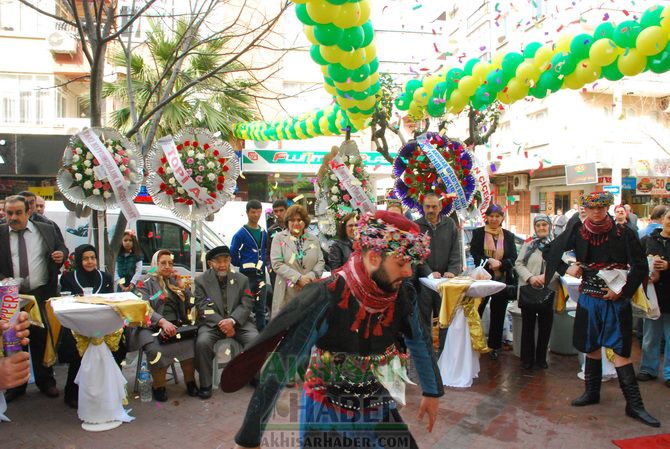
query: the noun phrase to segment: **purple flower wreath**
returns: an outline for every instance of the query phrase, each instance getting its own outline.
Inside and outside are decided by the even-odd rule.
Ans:
[[[451,187],[447,186],[436,172],[435,168],[417,142],[413,140],[408,143],[400,150],[393,164],[393,175],[396,179],[394,190],[397,197],[401,199],[405,206],[417,210],[424,216],[422,205],[425,195],[431,192],[436,194],[441,198],[442,206],[440,214],[445,216],[453,212],[453,200],[455,193]],[[472,201],[475,190],[476,182],[475,178],[471,173],[473,162],[472,157],[460,142],[450,140],[436,133],[429,132],[426,137],[438,150],[455,172],[462,185],[468,204]]]

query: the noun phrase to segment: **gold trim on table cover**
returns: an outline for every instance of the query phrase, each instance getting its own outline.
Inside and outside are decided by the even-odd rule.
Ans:
[[[73,330],[72,333],[76,341],[76,345],[80,356],[83,357],[84,353],[90,344],[97,345],[104,343],[106,343],[109,348],[112,352],[117,351],[119,347],[120,340],[123,334],[123,328],[122,328],[110,334],[99,337],[89,337],[79,334]]]
[[[456,312],[456,308],[459,304],[463,307],[463,311],[467,322],[470,333],[471,343],[473,350],[479,353],[486,353],[490,352],[490,348],[488,348],[480,316],[479,317],[478,308],[482,300],[481,298],[472,298],[465,295],[474,280],[467,278],[457,277],[439,285],[438,287],[442,300],[439,318],[439,326],[443,328],[448,327],[451,323]]]
[[[107,305],[113,308],[124,322],[126,326],[143,326],[151,315],[152,311],[148,301],[140,299],[132,299],[121,301],[111,301],[98,296],[75,297],[75,302],[90,304]]]

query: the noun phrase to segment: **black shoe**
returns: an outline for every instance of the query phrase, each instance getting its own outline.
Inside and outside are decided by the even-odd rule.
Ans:
[[[186,387],[187,385],[187,394],[192,397],[197,397],[199,394],[199,390],[197,386],[195,381],[189,381],[191,382],[187,382]]]
[[[636,379],[639,381],[644,382],[656,379],[658,377],[649,374],[645,372],[641,372],[637,374]]]
[[[211,386],[209,387],[200,387],[198,395],[201,399],[206,400],[212,397],[212,388]]]
[[[489,353],[489,358],[490,356],[491,360],[496,361],[499,359],[499,350],[497,349],[492,349]]]
[[[65,404],[74,409],[78,409],[78,399],[77,397],[65,395],[64,400]]]
[[[599,403],[600,395],[600,390],[602,382],[602,361],[586,357],[585,366],[585,392],[578,398],[572,401],[571,405],[577,407],[590,405]]]
[[[616,369],[620,385],[626,401],[625,414],[651,427],[660,427],[660,422],[646,411],[641,397],[633,366],[631,363],[622,367],[617,367]]]
[[[532,370],[533,366],[533,363],[531,362],[523,362],[522,364],[522,368],[525,370]]]
[[[165,387],[159,387],[161,388],[152,389],[152,393],[154,400],[158,401],[159,402],[166,402],[168,399],[167,393]]]
[[[21,396],[25,395],[26,391],[26,387],[15,387],[17,388],[12,388],[7,390],[4,394],[6,403],[9,403]]]
[[[545,361],[541,361],[536,363],[537,368],[542,369],[548,369],[548,363]]]
[[[39,388],[41,392],[45,395],[50,398],[57,398],[59,395],[59,391],[55,385],[54,385],[44,388]]]

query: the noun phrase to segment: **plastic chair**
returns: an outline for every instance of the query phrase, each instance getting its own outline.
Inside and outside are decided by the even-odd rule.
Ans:
[[[219,385],[220,381],[221,372],[230,360],[242,352],[242,346],[235,338],[225,338],[215,342],[214,349],[215,356],[213,365],[212,380],[212,385],[213,389],[217,389]]]
[[[142,360],[144,356],[144,352],[140,349],[138,352],[137,366],[136,369],[133,393],[138,394],[138,388],[139,384],[138,379],[142,364]],[[173,361],[170,365],[172,376],[172,380],[174,380],[174,383],[177,384],[179,383],[178,376],[176,372],[175,364]],[[166,379],[169,381],[170,379]]]

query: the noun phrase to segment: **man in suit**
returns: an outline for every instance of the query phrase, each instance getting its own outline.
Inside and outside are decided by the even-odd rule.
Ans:
[[[61,231],[57,224],[53,221],[44,216],[43,213],[38,212],[37,205],[37,196],[33,192],[27,191],[22,191],[17,195],[22,196],[26,199],[28,205],[29,211],[29,218],[32,222],[37,223],[44,223],[52,225],[55,229],[60,242],[64,244],[64,239]]]
[[[25,197],[17,195],[6,198],[5,208],[7,215],[7,223],[0,226],[0,248],[5,248],[0,253],[0,278],[21,278],[20,293],[35,296],[42,316],[46,316],[44,312],[44,305],[47,299],[56,296],[58,276],[62,265],[68,254],[68,250],[58,236],[54,226],[44,223],[29,221],[29,205]],[[43,361],[48,329],[32,326],[30,330],[30,346],[34,373],[37,387],[48,397],[58,397],[58,391],[52,368],[43,366]],[[26,384],[6,392],[6,398],[8,402],[25,393]]]
[[[196,362],[196,368],[199,373],[200,385],[199,396],[203,399],[209,399],[212,394],[212,367],[215,356],[214,347],[217,341],[226,338],[235,338],[243,347],[258,335],[257,327],[248,319],[253,309],[253,301],[247,277],[242,274],[230,271],[231,254],[228,246],[219,246],[207,252],[206,259],[209,269],[195,279],[195,298],[198,315],[198,322],[199,326],[195,352]]]

